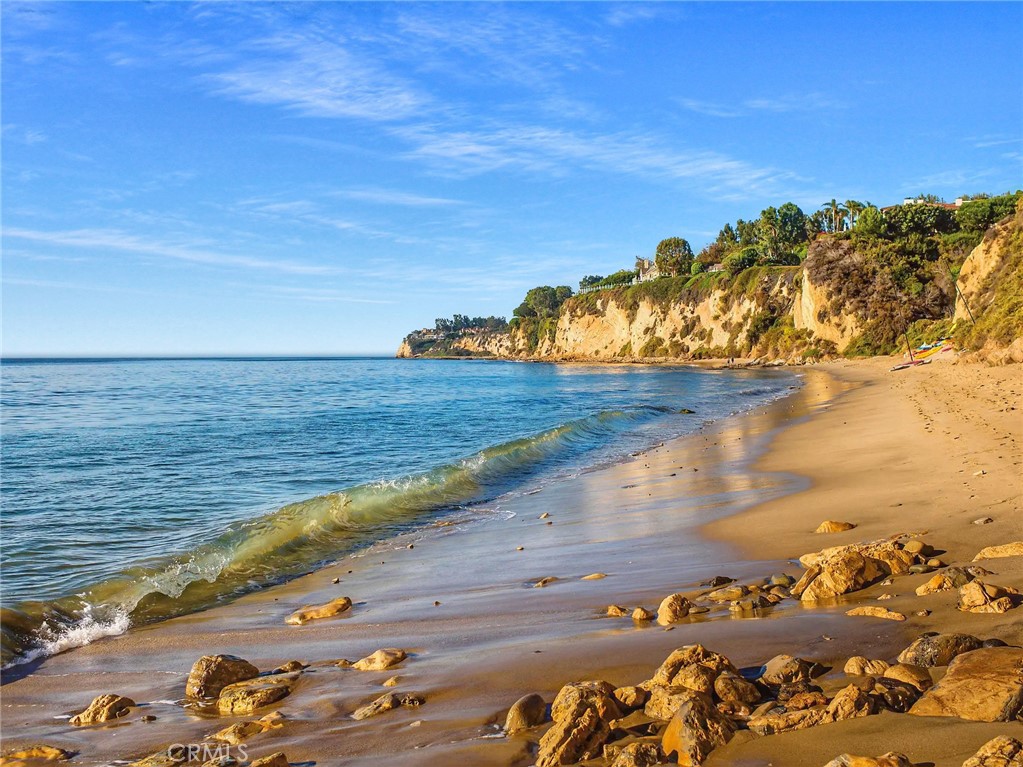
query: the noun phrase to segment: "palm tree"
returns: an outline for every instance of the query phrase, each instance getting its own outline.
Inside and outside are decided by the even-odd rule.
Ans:
[[[867,207],[865,204],[855,200],[846,200],[844,205],[848,212],[849,220],[849,228],[851,229],[855,227],[856,220],[860,213]]]
[[[824,211],[830,216],[831,232],[839,232],[841,223],[848,211],[834,199],[822,205],[820,209]]]

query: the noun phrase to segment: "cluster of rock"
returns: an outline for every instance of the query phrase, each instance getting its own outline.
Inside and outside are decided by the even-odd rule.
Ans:
[[[220,654],[200,657],[192,667],[185,685],[185,695],[191,706],[223,716],[245,716],[277,703],[291,695],[308,665],[293,660],[263,674],[254,664],[233,655]],[[71,725],[82,726],[103,724],[129,715],[137,705],[132,699],[108,693],[95,698],[86,709],[70,719]],[[210,735],[208,740],[235,745],[247,743],[252,737],[284,726],[285,716],[277,710],[255,719],[236,722]],[[383,671],[393,668],[407,659],[407,652],[398,648],[383,648],[355,662],[346,659],[327,661],[318,664],[365,671]],[[415,707],[424,704],[425,698],[415,693],[388,693],[352,712],[352,719],[362,720],[402,706]],[[71,758],[73,753],[52,747],[39,745],[6,755],[1,764],[13,766],[27,759],[63,760]],[[191,755],[171,749],[155,753],[133,763],[130,767],[172,767],[188,761]],[[347,608],[340,599],[322,608],[305,608],[287,619],[292,624],[345,611],[352,603],[346,597]],[[286,756],[279,752],[249,762],[249,767],[289,767]],[[201,767],[231,767],[236,763],[233,758],[223,756],[203,763]],[[397,685],[397,676],[382,682],[386,686]],[[300,614],[303,620],[291,619]],[[144,716],[148,721],[156,717]]]
[[[820,682],[827,669],[812,661],[783,654],[771,659],[754,674],[742,674],[729,659],[698,644],[680,648],[671,653],[649,679],[634,686],[617,687],[604,680],[573,682],[562,687],[550,706],[549,726],[538,740],[536,767],[557,767],[597,759],[612,767],[648,767],[666,764],[701,766],[713,750],[729,742],[740,729],[762,737],[887,712],[923,716],[942,716],[989,722],[1009,722],[1023,716],[1023,649],[963,634],[928,634],[917,639],[892,663],[856,655],[845,664],[845,678],[823,682],[838,688],[828,695]],[[506,732],[529,737],[549,720],[543,698],[535,693],[518,700],[507,713]],[[892,753],[879,757],[838,756],[828,767],[910,766],[906,756]],[[966,764],[972,767],[1002,765],[990,755],[1021,751],[1017,741],[996,738]],[[940,682],[934,685],[930,668],[948,666]]]

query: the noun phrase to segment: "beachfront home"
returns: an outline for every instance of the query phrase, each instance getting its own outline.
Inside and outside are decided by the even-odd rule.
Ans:
[[[654,261],[650,259],[636,257],[636,267],[638,274],[634,281],[634,284],[650,281],[659,278],[661,275],[658,267]]]
[[[928,201],[922,198],[904,198],[902,203],[881,208],[882,212],[895,209],[901,206],[914,205],[928,205],[953,210],[958,209],[964,202],[963,198],[957,198],[954,203],[936,202]]]

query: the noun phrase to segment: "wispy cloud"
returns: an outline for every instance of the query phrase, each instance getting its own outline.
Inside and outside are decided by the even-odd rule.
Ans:
[[[685,110],[709,116],[723,118],[734,118],[766,113],[773,113],[777,114],[799,112],[811,112],[844,109],[848,106],[845,102],[821,93],[810,93],[806,94],[790,94],[774,97],[765,97],[746,99],[732,103],[725,103],[706,101],[688,98],[679,98],[674,100]]]
[[[248,59],[224,71],[203,76],[215,92],[252,103],[280,105],[306,116],[333,118],[356,118],[375,121],[393,121],[412,116],[426,107],[430,99],[403,79],[374,64],[371,59],[352,54],[341,41],[319,38],[311,34],[291,33],[267,38],[254,43]]]
[[[334,192],[335,196],[384,205],[412,207],[443,207],[465,204],[458,200],[438,197],[424,196],[395,190],[377,189],[349,189]]]
[[[401,130],[402,135],[417,147],[410,152],[411,157],[435,163],[439,168],[462,173],[482,173],[510,167],[554,174],[565,174],[580,167],[652,178],[698,181],[704,189],[721,194],[774,191],[781,184],[799,180],[795,174],[768,167],[759,167],[717,152],[674,148],[652,134],[622,132],[610,134],[584,133],[539,126],[498,127],[486,131],[445,131],[410,128]]]
[[[2,135],[6,139],[30,146],[48,141],[48,136],[38,129],[30,128],[15,124],[4,124],[2,128]]]
[[[336,267],[314,265],[284,260],[269,260],[245,256],[226,254],[208,250],[200,246],[176,244],[147,239],[117,230],[97,229],[87,229],[56,231],[43,231],[15,228],[5,228],[3,232],[4,237],[64,246],[100,250],[110,250],[222,267],[253,269],[300,275],[312,275],[335,274],[339,271]]]
[[[640,22],[646,22],[659,17],[663,12],[663,3],[635,2],[622,3],[609,3],[609,8],[605,15],[606,23],[614,27],[621,27]]]

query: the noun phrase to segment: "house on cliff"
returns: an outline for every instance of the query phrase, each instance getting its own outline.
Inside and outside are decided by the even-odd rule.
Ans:
[[[634,284],[646,282],[659,278],[661,274],[656,262],[650,259],[642,258],[636,258],[636,268],[638,273],[636,278]]]

